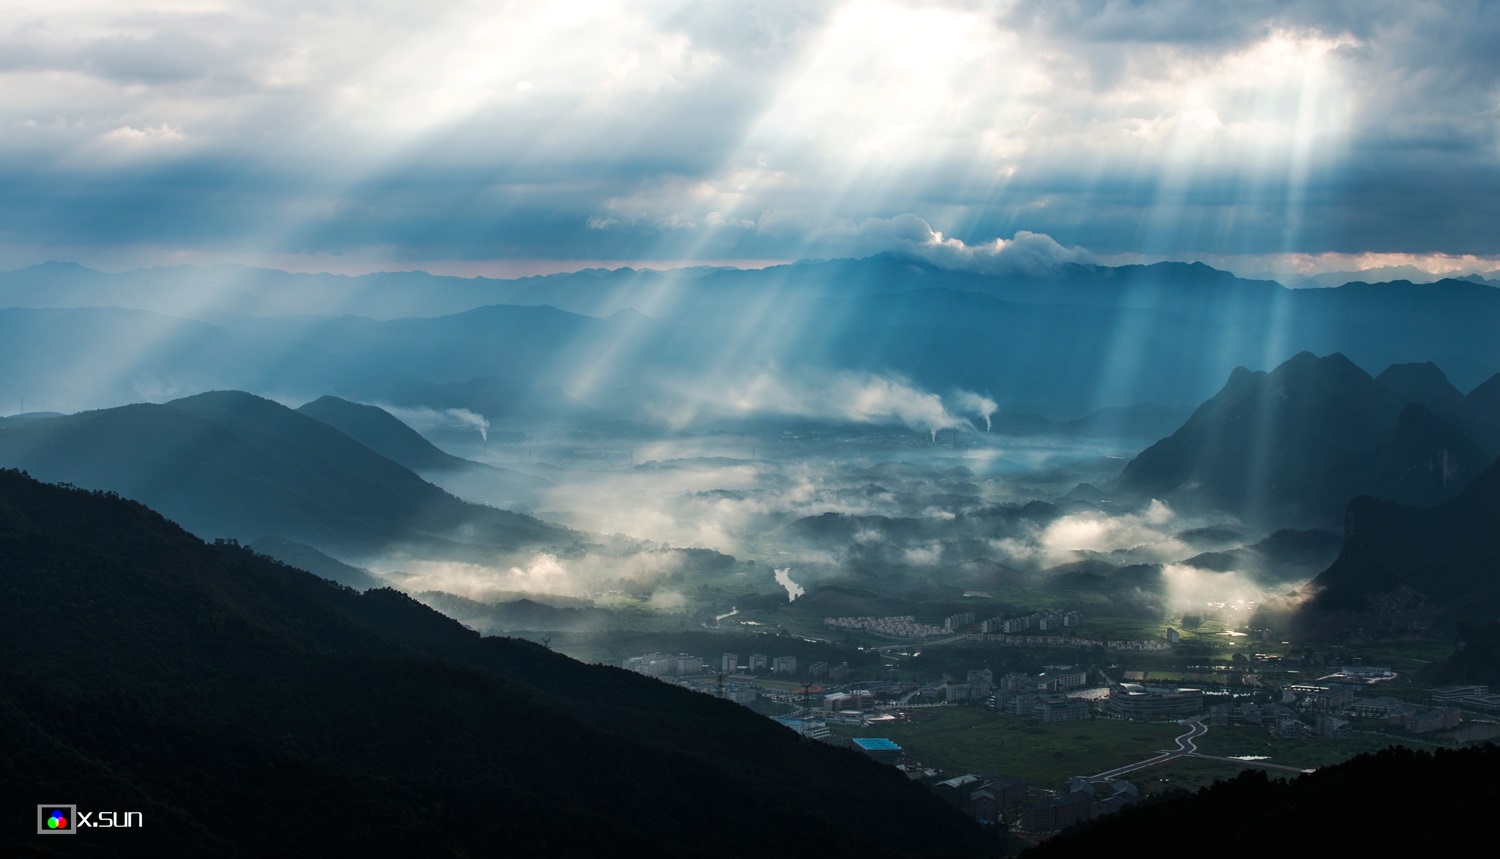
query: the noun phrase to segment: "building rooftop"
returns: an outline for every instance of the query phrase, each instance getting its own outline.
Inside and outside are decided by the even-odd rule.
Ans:
[[[898,751],[902,748],[890,739],[884,738],[854,738],[853,741],[859,747],[867,751]]]

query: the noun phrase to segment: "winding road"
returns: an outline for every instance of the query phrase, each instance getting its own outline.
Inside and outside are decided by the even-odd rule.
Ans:
[[[1165,750],[1153,757],[1136,763],[1130,764],[1087,777],[1089,781],[1109,780],[1139,770],[1162,764],[1173,758],[1186,755],[1197,755],[1197,749],[1194,740],[1207,732],[1208,728],[1198,718],[1184,722],[1190,729],[1175,739],[1176,749]]]
[[[1208,732],[1208,728],[1199,717],[1183,722],[1189,730],[1175,738],[1176,748],[1163,751],[1151,758],[1086,777],[1088,781],[1107,781],[1140,770],[1163,764],[1174,758],[1186,756],[1237,765],[1243,767],[1252,767],[1298,775],[1313,771],[1309,769],[1303,769],[1260,761],[1249,761],[1232,758],[1200,754],[1194,741]]]

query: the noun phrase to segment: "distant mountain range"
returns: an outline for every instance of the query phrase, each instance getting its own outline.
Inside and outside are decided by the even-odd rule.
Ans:
[[[823,856],[987,856],[994,841],[963,815],[893,769],[844,750],[808,740],[742,707],[618,669],[586,665],[526,642],[482,637],[391,589],[357,593],[230,544],[208,546],[142,505],[100,493],[43,485],[12,471],[0,471],[0,737],[5,736],[0,792],[15,813],[0,834],[3,855],[391,856],[456,855],[701,857],[707,852],[766,856],[814,842]],[[145,826],[46,840],[21,821],[40,802],[73,802],[82,810],[140,811]]]
[[[236,265],[155,267],[110,274],[68,262],[50,262],[0,274],[0,307],[130,307],[164,314],[208,318],[223,314],[259,316],[337,315],[354,312],[373,318],[393,318],[451,313],[506,301],[524,281],[447,277],[418,272],[379,273],[355,277],[327,274],[302,274]]]
[[[1314,275],[1297,275],[1285,273],[1263,273],[1248,275],[1253,279],[1273,280],[1291,288],[1329,288],[1351,283],[1380,283],[1402,280],[1420,284],[1451,278],[1500,285],[1500,270],[1482,271],[1464,274],[1457,270],[1437,275],[1411,265],[1384,266],[1361,270],[1327,272]]]
[[[171,269],[108,275],[68,266],[44,266],[1,275],[0,390],[35,409],[66,410],[231,387],[304,400],[328,394],[359,402],[430,406],[435,397],[494,419],[503,407],[519,419],[660,424],[662,403],[699,402],[702,390],[735,390],[767,371],[816,384],[842,372],[898,377],[940,395],[958,388],[988,394],[1006,411],[1036,411],[1061,421],[1099,409],[1158,403],[1171,408],[1208,398],[1236,365],[1265,370],[1302,351],[1343,354],[1369,370],[1410,362],[1435,361],[1460,387],[1469,388],[1500,371],[1500,289],[1474,281],[1396,282],[1295,290],[1193,264],[1109,267],[1069,265],[1040,276],[985,276],[888,254],[866,259],[801,263],[758,270],[592,271],[513,281],[475,281],[408,273],[346,278],[249,270]],[[498,398],[458,387],[482,379],[503,379],[523,395]]]
[[[1321,358],[1303,352],[1268,373],[1236,369],[1222,390],[1198,408],[1180,429],[1139,454],[1124,468],[1117,488],[1130,497],[1157,497],[1224,510],[1264,525],[1299,524],[1338,528],[1349,500],[1367,494],[1409,504],[1426,505],[1452,498],[1500,452],[1500,426],[1491,420],[1484,401],[1491,383],[1476,389],[1472,402],[1457,391],[1434,364],[1392,366],[1375,379],[1339,353]]]

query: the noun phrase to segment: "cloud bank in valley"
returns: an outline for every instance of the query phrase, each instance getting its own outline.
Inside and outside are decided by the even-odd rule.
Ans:
[[[539,492],[538,514],[592,535],[570,550],[527,553],[482,564],[438,563],[396,555],[372,566],[412,592],[440,590],[483,601],[510,599],[521,593],[602,601],[641,600],[658,610],[677,611],[698,600],[705,580],[725,589],[721,595],[757,593],[797,599],[832,581],[852,581],[884,593],[903,594],[919,588],[990,587],[1004,580],[1034,588],[1066,583],[1074,599],[1119,599],[1139,610],[1219,611],[1286,589],[1286,578],[1266,579],[1263,563],[1240,547],[1258,538],[1223,518],[1180,511],[1160,501],[1124,510],[1057,499],[1082,480],[1104,483],[1119,466],[1113,448],[1082,439],[1013,439],[972,430],[968,445],[932,445],[923,433],[845,428],[832,434],[793,432],[764,438],[726,432],[674,433],[647,440],[561,438],[531,449],[545,461],[551,484]],[[851,375],[848,396],[828,400],[856,414],[860,403],[881,402],[899,388]],[[960,397],[949,395],[952,406],[918,415],[955,414]],[[1069,578],[1079,572],[1104,579],[1080,586]],[[929,394],[912,389],[902,394],[930,405]],[[1204,551],[1218,552],[1217,560],[1195,560]],[[975,395],[967,405],[983,407],[985,397]]]
[[[983,420],[986,405],[990,414],[996,409],[993,402],[966,392],[958,392],[952,408],[939,396],[900,378],[854,372],[793,374],[765,371],[744,379],[729,379],[710,386],[694,385],[690,396],[683,398],[684,407],[655,415],[670,425],[681,427],[703,419],[789,417],[868,425],[901,425],[931,434],[951,428],[972,428],[970,421],[952,409],[966,409]]]

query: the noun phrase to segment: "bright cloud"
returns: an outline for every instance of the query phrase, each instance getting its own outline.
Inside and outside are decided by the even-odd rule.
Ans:
[[[1212,255],[1425,254],[1496,256],[1497,100],[1500,70],[1489,58],[1500,24],[1492,8],[1382,2],[1351,7],[1298,4],[948,2],[849,0],[816,8],[781,0],[728,4],[602,0],[559,6],[452,1],[420,9],[390,0],[361,4],[175,0],[18,2],[0,30],[0,179],[15,191],[0,208],[0,253],[23,264],[60,247],[103,256],[134,246],[144,258],[317,256],[445,261],[515,259],[784,259],[906,249],[947,264],[999,271],[1102,254]]]
[[[663,417],[680,427],[700,417],[727,416],[739,417],[790,416],[871,424],[899,424],[930,433],[967,425],[967,421],[953,414],[939,396],[921,389],[902,379],[847,372],[805,377],[798,377],[772,372],[763,372],[741,381],[720,382],[685,400],[691,410]]]
[[[1176,514],[1165,502],[1153,500],[1143,512],[1118,515],[1111,515],[1102,511],[1092,511],[1064,516],[1049,524],[1037,537],[1040,558],[1051,566],[1076,560],[1090,553],[1126,552],[1134,562],[1161,563],[1190,556],[1195,553],[1173,533]]]

